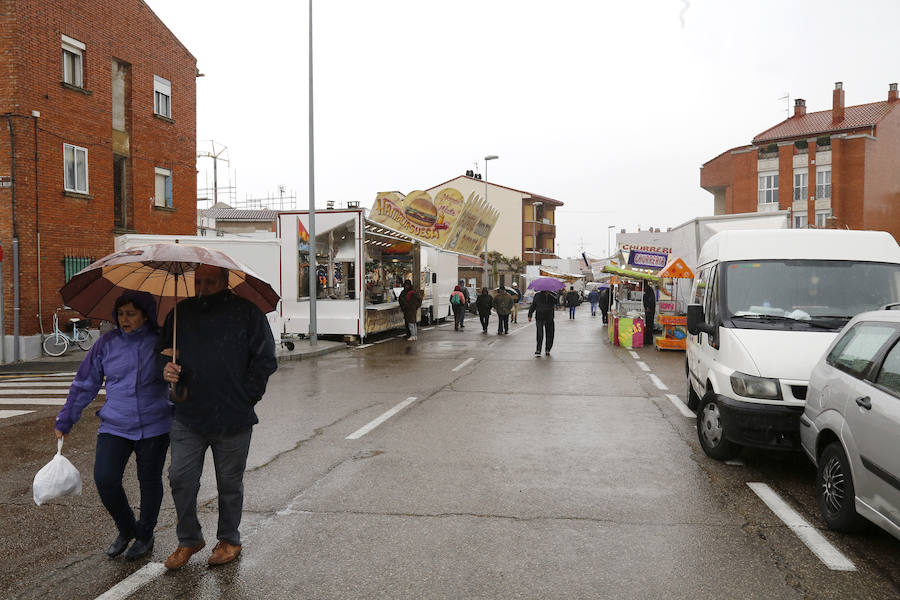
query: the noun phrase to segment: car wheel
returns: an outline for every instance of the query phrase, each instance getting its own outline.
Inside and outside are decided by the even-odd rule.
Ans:
[[[711,458],[722,461],[735,457],[741,452],[741,447],[725,438],[725,427],[722,421],[719,405],[713,393],[707,393],[700,403],[700,409],[697,414],[697,428],[699,441],[705,453]]]
[[[864,523],[863,518],[859,516],[855,509],[855,491],[849,462],[843,449],[838,442],[833,442],[824,449],[819,457],[816,481],[817,497],[821,513],[826,524],[830,529],[847,532],[858,531]]]

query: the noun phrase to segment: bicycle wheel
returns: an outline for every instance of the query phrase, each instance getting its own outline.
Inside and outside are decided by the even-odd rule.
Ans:
[[[79,347],[83,350],[89,350],[92,346],[95,340],[94,336],[90,330],[83,329],[79,329],[75,337],[75,341]]]
[[[60,356],[68,349],[68,342],[66,337],[58,333],[54,333],[47,336],[43,342],[43,348],[46,353],[51,356]]]

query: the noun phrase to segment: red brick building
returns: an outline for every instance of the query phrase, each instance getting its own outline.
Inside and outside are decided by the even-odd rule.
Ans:
[[[750,145],[730,149],[704,164],[700,174],[701,186],[715,196],[715,215],[772,210],[791,210],[793,227],[831,227],[888,231],[900,241],[900,113],[897,84],[890,84],[886,100],[854,106],[845,106],[842,82],[835,83],[832,109],[807,114],[805,100],[796,99],[793,116],[754,137]]]
[[[45,332],[51,327],[51,314],[62,303],[57,291],[71,274],[114,249],[114,237],[119,233],[188,234],[196,233],[196,60],[142,0],[0,0],[0,242],[3,252],[6,334],[14,333],[14,236],[18,241],[20,335],[27,336],[40,332],[39,316]]]

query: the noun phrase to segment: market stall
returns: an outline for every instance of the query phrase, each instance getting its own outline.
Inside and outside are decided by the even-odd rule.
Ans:
[[[645,327],[653,325],[646,324],[642,299],[644,291],[644,286],[650,283],[658,283],[659,279],[656,275],[608,265],[602,270],[614,276],[609,279],[610,287],[610,303],[608,323],[608,330],[611,344],[629,348],[643,347]]]
[[[668,299],[659,303],[660,313],[658,319],[662,329],[661,335],[654,338],[656,350],[668,349],[673,350],[685,350],[687,334],[686,301],[683,283],[693,281],[694,274],[681,259],[677,258],[666,265],[658,274],[661,282],[660,289],[661,298],[664,292]]]

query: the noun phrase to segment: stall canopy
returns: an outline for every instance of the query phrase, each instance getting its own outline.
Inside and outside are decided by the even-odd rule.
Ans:
[[[635,280],[655,282],[659,282],[659,276],[643,272],[607,265],[603,268],[603,272],[612,274],[623,278]]]
[[[562,274],[553,272],[543,268],[539,268],[539,273],[541,277],[550,277],[558,279],[567,283],[573,283],[581,279],[583,279],[583,275],[569,274]]]
[[[659,278],[692,279],[694,275],[690,268],[686,265],[682,259],[676,258],[675,260],[671,261],[657,274]]]

